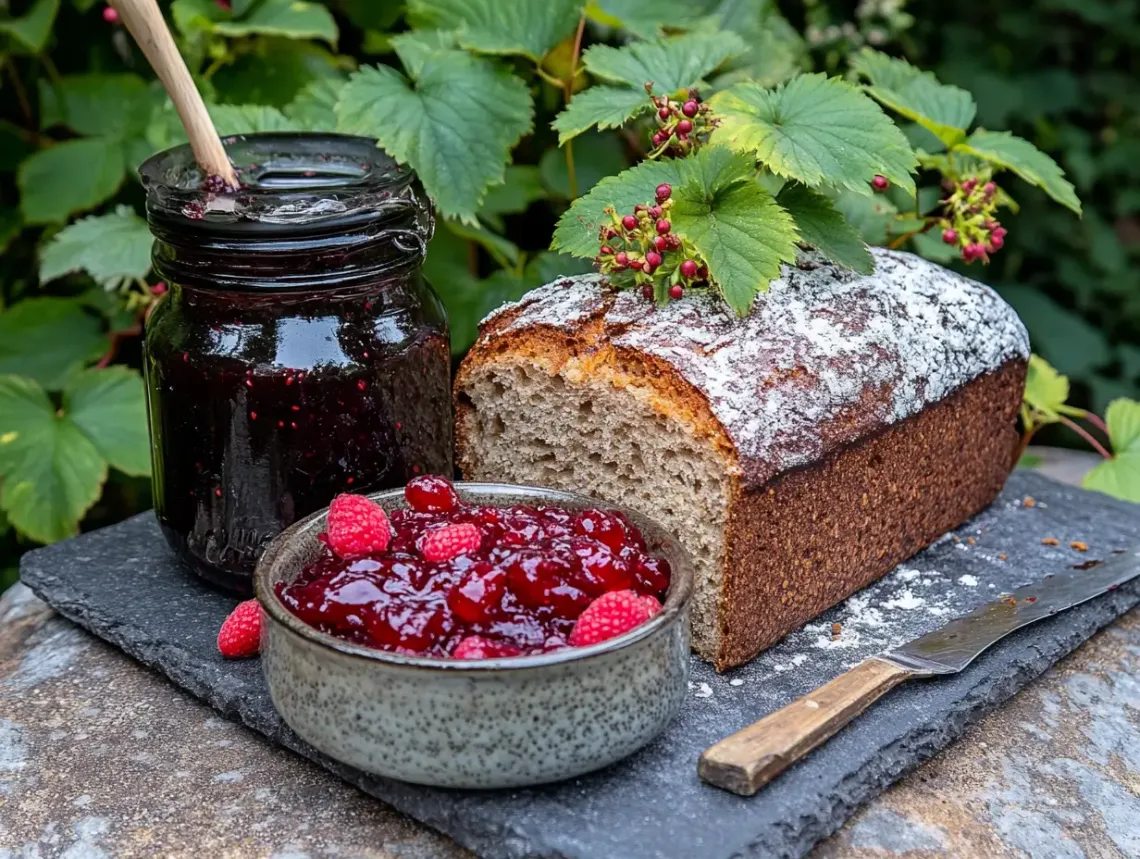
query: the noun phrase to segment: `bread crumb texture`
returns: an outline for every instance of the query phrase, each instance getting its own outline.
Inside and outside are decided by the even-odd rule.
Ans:
[[[989,288],[909,254],[873,248],[877,269],[872,276],[859,276],[822,262],[805,270],[789,266],[742,320],[711,296],[693,297],[656,309],[635,291],[612,292],[599,275],[564,279],[540,288],[489,316],[455,380],[459,461],[465,477],[529,483],[579,491],[641,510],[675,533],[693,557],[697,575],[693,628],[696,651],[722,668],[745,661],[798,625],[873,580],[992,500],[1004,481],[1016,439],[1015,420],[1029,348],[1026,331],[1015,313]]]

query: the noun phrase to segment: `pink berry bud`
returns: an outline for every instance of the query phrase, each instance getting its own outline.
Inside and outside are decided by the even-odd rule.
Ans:
[[[956,230],[949,228],[942,231],[942,238],[943,242],[949,245],[956,245],[958,242],[958,234]]]
[[[889,186],[889,182],[886,177],[876,173],[871,182],[872,186],[876,191],[885,191]]]
[[[660,218],[662,213],[660,206],[651,206],[645,211],[650,218],[655,219]]]
[[[103,19],[106,23],[113,24],[117,24],[120,19],[119,13],[112,7],[108,6],[103,9],[102,14]]]
[[[986,183],[983,187],[983,191],[987,198],[992,196],[996,192],[997,188],[996,184],[991,181]]]
[[[673,299],[681,299],[684,294],[684,288],[679,284],[673,284],[669,290],[669,296]]]
[[[645,256],[645,264],[651,269],[655,269],[662,263],[662,258],[660,254],[654,251],[648,251]]]
[[[618,234],[617,230],[612,227],[608,227],[605,232],[605,238],[608,239],[616,238],[619,234]]]
[[[972,177],[962,182],[961,185],[962,191],[968,194],[972,192],[977,185],[977,179]]]
[[[679,268],[681,275],[687,279],[692,279],[696,276],[698,267],[695,261],[691,259],[687,259],[682,261]]]
[[[654,245],[658,251],[663,252],[668,249],[668,241],[666,237],[660,236],[654,237]]]
[[[991,234],[989,245],[990,249],[989,252],[991,253],[1002,248],[1004,244],[1004,238],[996,234]]]
[[[662,218],[657,220],[656,225],[656,230],[659,235],[665,235],[669,233],[671,229],[671,223],[666,219]]]
[[[630,231],[635,230],[638,225],[638,219],[633,215],[627,215],[622,218],[622,224],[625,230]]]
[[[634,259],[629,261],[628,266],[631,270],[638,271],[642,271],[642,261],[638,259]]]
[[[655,190],[656,201],[660,203],[665,201],[671,197],[672,189],[670,185],[666,183],[659,184]]]
[[[606,255],[611,255],[614,253],[612,248],[609,246],[602,246],[600,249],[601,254]]]
[[[625,252],[618,252],[615,256],[615,264],[620,267],[624,267],[628,265],[629,261],[628,256]]]
[[[641,293],[645,299],[649,300],[653,300],[653,291],[652,287],[648,285],[644,285],[641,290]]]
[[[673,235],[666,236],[667,247],[671,250],[675,250],[681,247],[681,241],[677,236]]]
[[[693,128],[692,121],[685,119],[677,123],[677,131],[678,135],[686,135],[692,132]]]
[[[652,138],[653,146],[656,148],[661,146],[668,138],[667,136],[660,132],[655,132]]]
[[[662,107],[658,112],[660,119],[664,120],[668,120],[672,114],[672,111],[667,107]]]
[[[992,231],[994,236],[1004,239],[1008,232],[1004,227],[999,225]]]
[[[682,107],[682,113],[687,117],[692,118],[699,112],[699,106],[697,102],[692,100],[687,100]]]
[[[707,280],[709,275],[708,267],[703,265],[698,268],[697,273],[697,278],[701,280]]]

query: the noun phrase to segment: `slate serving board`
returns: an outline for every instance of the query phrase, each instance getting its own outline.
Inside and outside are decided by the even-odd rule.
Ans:
[[[586,857],[590,859],[799,857],[837,828],[862,804],[961,734],[966,727],[1140,600],[1138,582],[1012,635],[960,675],[941,680],[913,682],[895,690],[826,745],[753,798],[742,798],[702,784],[696,777],[696,758],[706,746],[825,682],[868,655],[937,627],[952,617],[1052,571],[1108,555],[1140,541],[1140,507],[1058,484],[1036,474],[1017,472],[996,504],[892,573],[740,669],[720,677],[694,659],[691,697],[666,734],[636,755],[601,772],[553,786],[515,791],[478,792],[431,789],[375,778],[336,764],[301,742],[276,715],[256,660],[228,663],[215,652],[216,631],[235,600],[200,585],[185,573],[165,544],[150,513],[23,556],[21,579],[59,612],[162,673],[227,716],[240,721],[487,857]],[[1088,543],[1088,552],[1074,551],[1069,541]],[[1057,547],[1042,545],[1048,536],[1060,541]],[[831,623],[843,625],[834,639]]]

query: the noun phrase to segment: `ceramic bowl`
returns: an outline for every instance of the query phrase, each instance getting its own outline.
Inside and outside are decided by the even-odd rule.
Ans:
[[[596,507],[622,510],[644,535],[650,551],[669,560],[674,576],[661,612],[645,624],[621,636],[595,645],[527,656],[481,660],[447,660],[403,655],[357,645],[318,631],[289,612],[276,595],[275,584],[290,581],[321,550],[317,537],[326,527],[327,509],[295,524],[271,542],[255,570],[255,589],[264,611],[261,658],[273,702],[286,723],[304,740],[334,759],[370,773],[425,785],[465,788],[516,787],[560,780],[595,770],[631,754],[657,736],[677,712],[686,695],[689,666],[689,605],[694,583],[690,559],[674,538],[643,515],[580,495],[532,487],[461,482],[455,485],[463,501],[480,505],[553,505],[573,509]],[[389,511],[405,505],[402,489],[369,496]]]

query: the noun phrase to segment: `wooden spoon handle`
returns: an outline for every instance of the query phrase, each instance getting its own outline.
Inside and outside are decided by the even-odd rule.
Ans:
[[[889,662],[872,657],[816,690],[717,743],[704,752],[698,761],[698,774],[704,781],[741,795],[750,796],[797,760],[820,745],[892,688],[912,676],[908,670]]]
[[[111,5],[118,11],[122,21],[137,43],[163,84],[177,111],[185,128],[196,161],[207,175],[219,175],[229,187],[237,188],[239,182],[203,101],[183,60],[155,0],[110,0]]]

